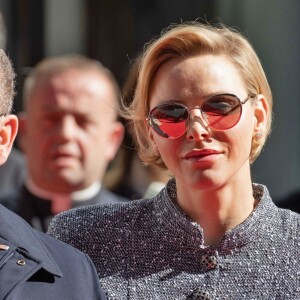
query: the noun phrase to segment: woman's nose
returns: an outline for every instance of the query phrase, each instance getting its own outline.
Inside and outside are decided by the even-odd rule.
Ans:
[[[198,140],[202,140],[208,137],[210,134],[209,128],[202,116],[201,112],[199,108],[194,108],[190,110],[190,112],[188,126],[186,137],[189,141],[193,140],[197,141]]]

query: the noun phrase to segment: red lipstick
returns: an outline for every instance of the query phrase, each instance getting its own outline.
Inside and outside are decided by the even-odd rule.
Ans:
[[[183,159],[195,161],[196,160],[210,160],[221,154],[222,152],[219,151],[214,149],[201,149],[197,150],[193,150],[184,155]]]

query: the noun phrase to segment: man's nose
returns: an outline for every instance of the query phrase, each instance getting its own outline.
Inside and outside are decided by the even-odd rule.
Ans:
[[[59,128],[59,132],[60,136],[65,138],[68,139],[72,139],[76,134],[77,130],[76,121],[73,115],[65,115],[61,120]]]

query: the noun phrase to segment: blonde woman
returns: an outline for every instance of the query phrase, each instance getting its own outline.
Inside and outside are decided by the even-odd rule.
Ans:
[[[248,41],[239,33],[223,26],[219,28],[192,23],[176,26],[164,32],[162,36],[148,46],[143,56],[134,100],[125,113],[133,123],[140,156],[145,163],[167,168],[174,176],[158,196],[126,204],[81,208],[59,215],[52,223],[49,233],[88,253],[96,265],[102,285],[106,291],[109,299],[300,299],[299,252],[299,216],[291,211],[279,209],[274,205],[265,186],[252,183],[250,165],[260,153],[271,128],[272,108],[272,95],[259,59]]]

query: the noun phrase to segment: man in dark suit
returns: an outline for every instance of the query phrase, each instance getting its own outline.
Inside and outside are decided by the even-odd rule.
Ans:
[[[99,299],[106,299],[103,292],[100,287],[98,277],[93,265],[89,257],[74,248],[43,233],[36,231],[27,223],[14,213],[0,205],[0,299],[8,299],[21,300],[28,299],[32,300],[72,299],[84,300]]]
[[[4,194],[10,189],[18,187],[22,182],[24,174],[25,169],[24,158],[23,154],[17,148],[12,148],[9,156],[4,164],[0,166],[0,195]],[[0,13],[0,49],[5,50],[6,46],[6,27],[4,19],[1,10]]]
[[[18,300],[29,299],[33,300],[41,299],[45,300],[56,299],[76,299],[80,300],[101,299],[106,299],[100,287],[97,275],[93,265],[88,257],[74,248],[55,239],[43,233],[34,230],[23,220],[18,216],[1,205],[0,207],[0,299],[11,299]],[[9,60],[3,51],[0,49],[0,165],[4,164],[11,150],[13,142],[17,133],[18,125],[18,121],[16,116],[11,114],[12,101],[14,90],[14,73]]]
[[[124,133],[124,127],[117,119],[117,115],[119,99],[119,88],[111,72],[98,62],[79,55],[69,55],[45,59],[37,65],[25,80],[23,94],[23,105],[24,111],[20,116],[19,143],[25,154],[27,163],[27,175],[24,185],[18,190],[1,197],[0,202],[21,216],[34,227],[45,232],[53,215],[77,206],[92,204],[113,203],[126,200],[107,191],[101,183],[109,162],[113,159],[122,141]]]

